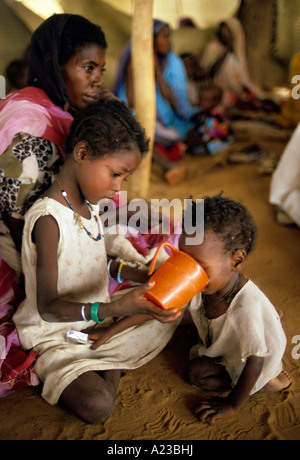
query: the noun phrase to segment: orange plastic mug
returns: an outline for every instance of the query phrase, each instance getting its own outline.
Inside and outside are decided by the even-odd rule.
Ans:
[[[205,288],[209,282],[207,275],[198,262],[197,262],[189,255],[177,249],[167,242],[163,242],[158,248],[152,261],[148,274],[152,275],[158,255],[163,247],[167,247],[172,251],[171,255],[151,277],[149,281],[155,281],[155,285],[144,294],[146,298],[162,308],[167,309],[179,309],[186,305],[191,299]]]

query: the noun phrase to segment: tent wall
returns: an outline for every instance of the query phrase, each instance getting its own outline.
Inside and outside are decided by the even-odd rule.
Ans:
[[[13,60],[23,58],[23,54],[30,42],[31,33],[21,20],[16,15],[4,2],[3,0],[0,0],[0,75],[5,76],[5,70],[8,64]],[[7,91],[9,91],[9,86],[7,86]]]

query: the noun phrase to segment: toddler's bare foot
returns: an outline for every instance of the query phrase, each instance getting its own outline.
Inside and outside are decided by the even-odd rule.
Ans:
[[[270,392],[273,391],[280,391],[284,389],[286,389],[291,385],[292,381],[291,377],[288,374],[285,370],[282,370],[280,374],[275,378],[270,380],[262,389],[262,391]]]
[[[187,174],[188,170],[187,166],[183,165],[179,165],[169,170],[165,173],[165,177],[167,181],[171,186],[175,186],[181,183],[185,178]]]

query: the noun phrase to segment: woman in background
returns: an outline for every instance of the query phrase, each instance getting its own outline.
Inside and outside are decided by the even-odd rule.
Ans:
[[[185,151],[183,143],[187,140],[189,130],[195,126],[195,123],[191,120],[194,115],[199,112],[199,108],[191,106],[188,96],[188,84],[187,77],[184,65],[180,57],[171,50],[170,29],[168,24],[159,20],[154,20],[153,25],[154,47],[155,79],[156,114],[155,141],[155,147],[153,155],[154,159],[168,172],[174,167],[174,163],[163,161],[166,159],[173,159],[178,160],[183,156]],[[134,107],[131,60],[131,41],[129,41],[120,61],[119,67],[115,83],[113,89],[113,93],[127,104],[131,109]],[[172,185],[176,185],[178,181],[174,182],[169,180]]]
[[[215,84],[223,89],[223,104],[227,107],[238,106],[249,109],[254,108],[260,108],[261,102],[265,97],[263,91],[252,82],[249,75],[245,51],[245,36],[243,28],[240,22],[237,18],[232,17],[227,19],[219,24],[216,30],[216,39],[208,44],[201,60],[201,63],[207,75],[210,75]]]

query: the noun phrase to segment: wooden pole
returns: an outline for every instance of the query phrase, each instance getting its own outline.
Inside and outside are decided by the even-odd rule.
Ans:
[[[146,131],[147,135],[150,139],[150,151],[144,159],[136,172],[132,176],[128,192],[130,199],[135,198],[147,198],[149,190],[155,125],[156,108],[155,99],[155,81],[154,68],[153,45],[153,0],[134,0],[134,11],[132,23],[132,51],[133,93],[136,117],[142,125]]]

